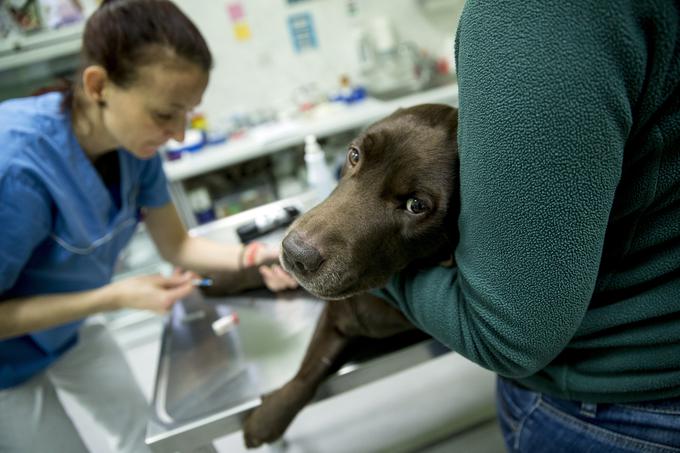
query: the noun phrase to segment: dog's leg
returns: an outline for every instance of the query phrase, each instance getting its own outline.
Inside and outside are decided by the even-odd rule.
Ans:
[[[333,314],[337,328],[346,335],[352,337],[360,336],[372,338],[384,338],[416,328],[404,317],[401,312],[383,300],[367,293],[363,293],[345,300],[330,303],[334,308]]]
[[[319,386],[328,375],[339,368],[341,355],[353,337],[363,336],[381,338],[393,335],[413,328],[400,312],[381,300],[367,294],[363,294],[343,301],[328,302],[320,318],[301,366],[295,377],[282,387],[263,397],[262,404],[247,417],[243,427],[245,444],[249,448],[254,448],[266,443],[270,443],[280,438],[298,413],[313,399]]]
[[[319,385],[329,373],[338,356],[349,342],[349,338],[336,329],[330,303],[323,311],[300,368],[294,378],[282,387],[263,397],[262,404],[247,417],[243,428],[245,444],[249,448],[255,448],[265,443],[270,443],[280,438],[299,411],[312,399]]]

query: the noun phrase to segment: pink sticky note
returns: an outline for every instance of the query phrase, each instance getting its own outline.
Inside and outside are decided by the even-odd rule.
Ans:
[[[241,20],[244,16],[244,12],[243,7],[241,3],[231,3],[227,5],[228,12],[231,19],[234,22]]]

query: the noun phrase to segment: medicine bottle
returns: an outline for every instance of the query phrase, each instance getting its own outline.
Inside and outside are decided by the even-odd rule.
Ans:
[[[308,135],[305,139],[305,160],[307,172],[307,181],[310,188],[316,192],[317,200],[319,202],[323,201],[334,189],[337,182],[326,162],[325,155],[314,135]]]

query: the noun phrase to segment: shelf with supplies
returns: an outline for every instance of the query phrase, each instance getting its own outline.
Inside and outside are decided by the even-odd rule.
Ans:
[[[293,146],[303,144],[306,136],[311,134],[321,138],[366,125],[388,115],[398,108],[427,103],[440,103],[457,104],[458,94],[457,84],[452,84],[386,101],[382,101],[372,98],[334,110],[329,114],[316,118],[304,120],[293,120],[259,127],[243,138],[220,145],[210,146],[196,153],[189,153],[180,160],[164,162],[164,169],[169,181],[178,181],[275,152]]]
[[[84,26],[83,21],[53,30],[45,30],[27,34],[15,33],[6,36],[0,43],[0,72],[69,55],[75,55],[79,53],[81,46],[82,34]]]
[[[397,109],[427,103],[442,103],[457,105],[458,93],[457,84],[450,84],[388,100],[368,98],[359,103],[334,107],[325,114],[310,118],[264,125],[253,129],[244,137],[222,144],[205,147],[198,152],[183,154],[182,159],[164,162],[164,169],[168,179],[173,200],[186,227],[191,228],[242,212],[284,198],[295,196],[307,190],[305,161],[302,154],[306,136],[314,135],[321,141],[329,167],[335,172],[342,165],[347,145],[360,129],[391,114]]]

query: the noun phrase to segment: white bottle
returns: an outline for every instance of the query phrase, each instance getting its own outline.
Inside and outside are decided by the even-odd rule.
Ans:
[[[316,192],[316,197],[318,202],[322,201],[332,192],[336,185],[336,180],[326,162],[324,153],[317,141],[315,135],[308,135],[305,139],[305,158],[307,173],[307,181],[310,188]]]

